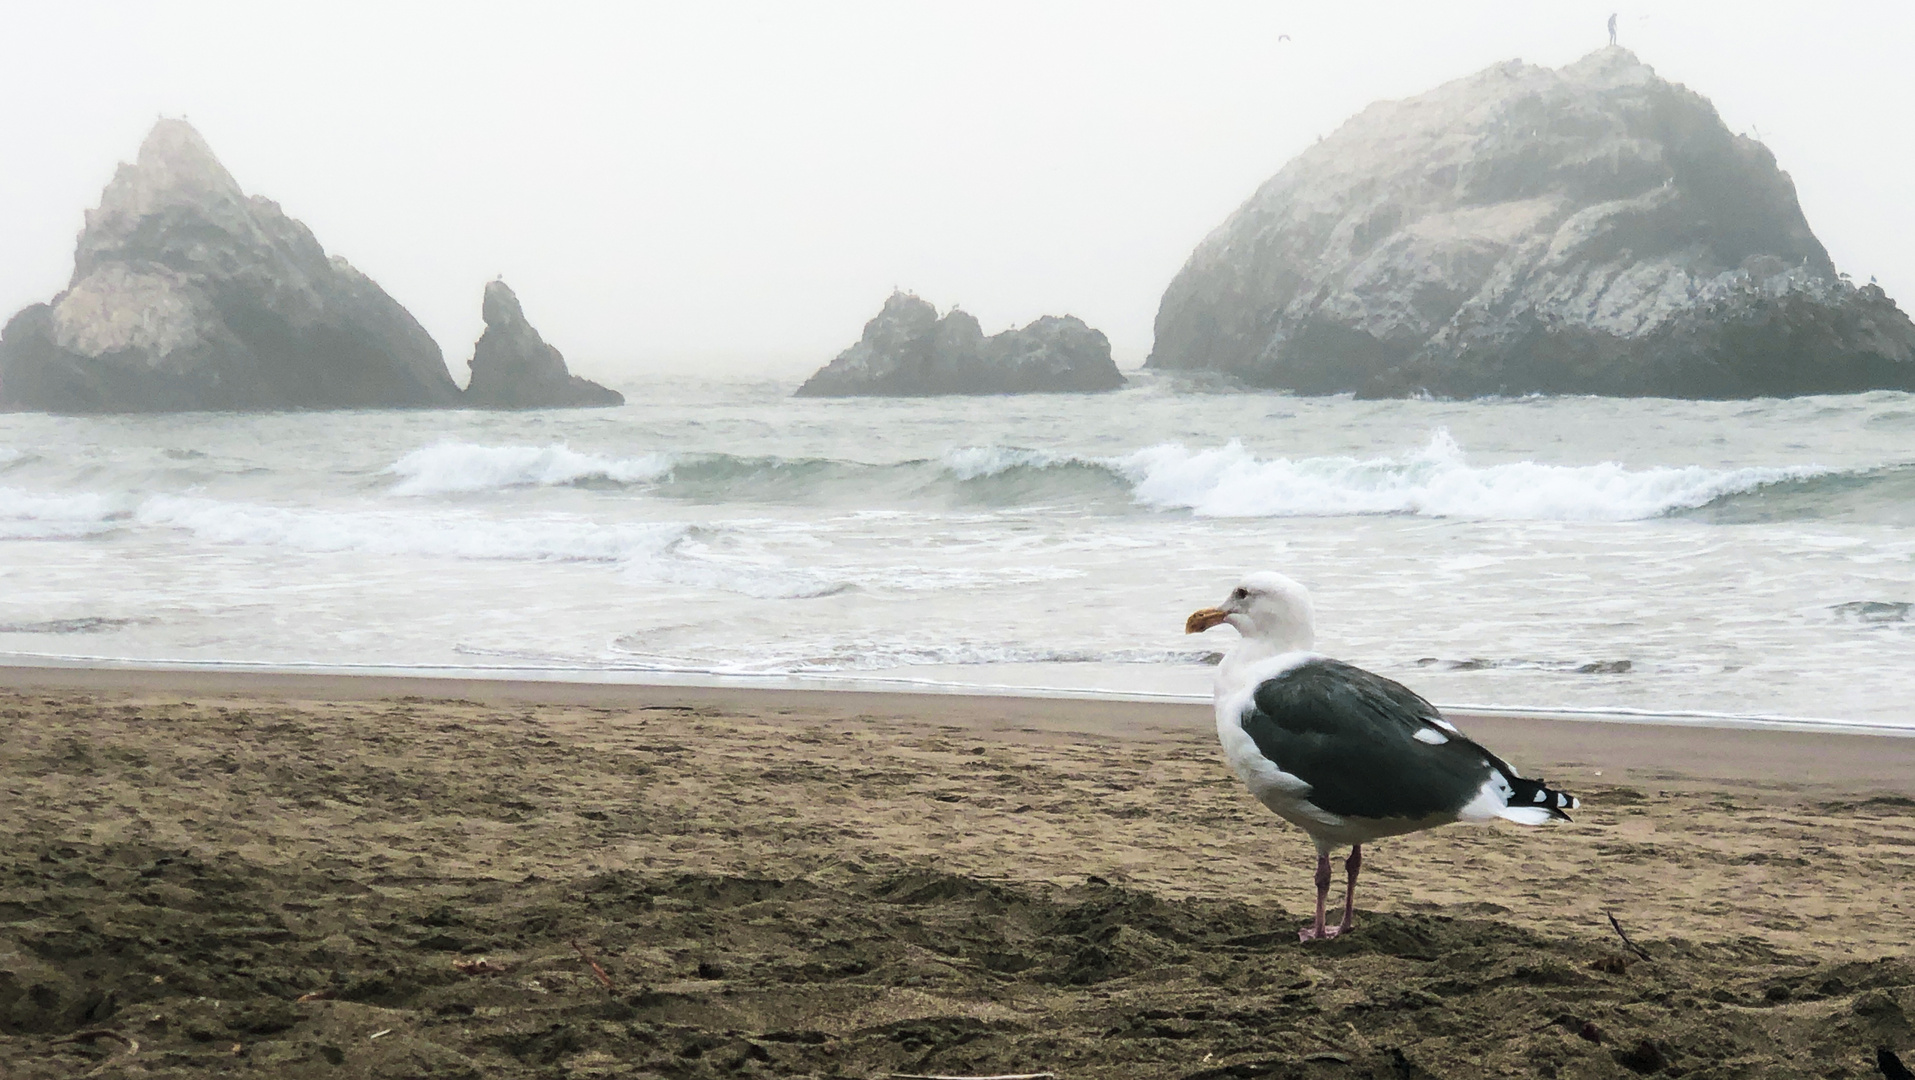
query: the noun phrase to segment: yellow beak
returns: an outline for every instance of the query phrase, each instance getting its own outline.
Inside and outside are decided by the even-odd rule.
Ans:
[[[1199,633],[1226,621],[1229,614],[1217,608],[1205,608],[1192,613],[1188,618],[1185,625],[1185,633],[1190,634]]]

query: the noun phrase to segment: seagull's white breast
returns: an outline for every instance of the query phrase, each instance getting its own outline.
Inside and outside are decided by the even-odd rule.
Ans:
[[[1273,812],[1308,831],[1315,827],[1342,825],[1343,819],[1306,801],[1312,786],[1265,756],[1242,726],[1243,717],[1253,706],[1254,693],[1261,684],[1319,656],[1315,653],[1296,651],[1248,662],[1230,663],[1235,656],[1227,658],[1216,675],[1215,710],[1218,735],[1226,760],[1253,796]]]

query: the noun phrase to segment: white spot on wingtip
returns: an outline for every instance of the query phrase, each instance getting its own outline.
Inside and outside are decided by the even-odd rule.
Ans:
[[[1449,741],[1447,736],[1433,728],[1426,727],[1419,729],[1413,733],[1413,739],[1431,745],[1443,745]]]

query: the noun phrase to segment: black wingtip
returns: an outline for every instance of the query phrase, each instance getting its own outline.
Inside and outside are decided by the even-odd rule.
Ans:
[[[1878,1069],[1887,1080],[1915,1080],[1915,1075],[1904,1065],[1896,1054],[1887,1045],[1877,1049],[1876,1062]]]
[[[1507,804],[1513,807],[1533,807],[1545,810],[1551,820],[1571,821],[1565,810],[1580,809],[1581,801],[1574,796],[1549,788],[1545,781],[1528,779],[1505,773],[1512,790]]]

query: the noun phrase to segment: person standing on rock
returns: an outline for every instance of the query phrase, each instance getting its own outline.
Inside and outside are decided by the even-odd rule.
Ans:
[[[1608,44],[1615,47],[1618,43],[1617,36],[1617,14],[1612,12],[1607,21],[1607,27],[1609,40]]]

